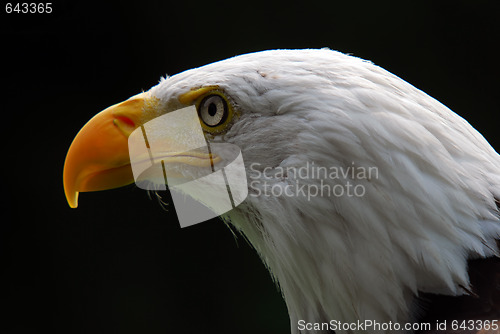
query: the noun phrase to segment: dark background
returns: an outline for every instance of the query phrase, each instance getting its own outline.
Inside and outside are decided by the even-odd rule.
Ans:
[[[238,333],[290,333],[290,327],[285,305],[260,260],[241,237],[237,241],[221,221],[215,220],[184,229],[179,228],[174,211],[166,212],[143,191],[132,186],[106,192],[81,194],[77,211],[68,207],[63,193],[62,173],[65,154],[75,134],[95,113],[156,84],[160,77],[239,54],[267,49],[328,47],[373,61],[433,96],[464,117],[485,136],[498,151],[499,77],[498,53],[500,1],[309,1],[295,2],[181,1],[93,2],[52,0],[53,14],[6,14],[3,1],[0,15],[2,67],[1,113],[3,158],[2,219],[0,225],[1,267],[0,302],[8,309],[0,323],[0,333]]]

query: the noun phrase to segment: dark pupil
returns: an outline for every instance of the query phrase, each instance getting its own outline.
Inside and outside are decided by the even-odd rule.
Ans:
[[[214,103],[210,103],[208,107],[208,111],[209,115],[213,117],[217,112],[217,108],[215,104]]]

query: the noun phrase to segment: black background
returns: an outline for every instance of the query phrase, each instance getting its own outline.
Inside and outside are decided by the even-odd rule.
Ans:
[[[498,151],[499,77],[498,53],[500,5],[498,1],[309,1],[298,2],[180,1],[93,2],[52,0],[53,14],[6,14],[3,2],[0,17],[2,61],[1,96],[3,207],[0,229],[1,269],[0,302],[8,309],[0,323],[0,333],[275,333],[290,333],[290,327],[285,305],[260,260],[242,238],[236,239],[220,221],[215,220],[184,229],[179,229],[174,211],[166,212],[143,191],[132,186],[111,191],[81,194],[78,210],[68,208],[62,188],[62,170],[66,152],[75,134],[95,113],[156,84],[160,77],[239,54],[267,49],[328,47],[373,61],[433,96],[465,118],[484,135]]]

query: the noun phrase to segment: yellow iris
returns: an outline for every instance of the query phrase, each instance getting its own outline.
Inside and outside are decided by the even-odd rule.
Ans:
[[[208,133],[213,135],[217,135],[223,133],[227,130],[233,119],[234,113],[234,109],[232,104],[228,98],[222,90],[217,86],[208,86],[192,90],[179,96],[178,100],[183,104],[188,105],[195,105],[197,110],[200,111],[200,106],[203,101],[207,97],[215,95],[221,97],[225,101],[226,109],[227,114],[224,117],[223,121],[219,124],[212,126],[207,125],[204,121],[200,119],[200,122],[204,131]]]

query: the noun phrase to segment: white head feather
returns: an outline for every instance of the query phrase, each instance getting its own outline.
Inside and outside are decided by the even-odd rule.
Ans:
[[[500,198],[499,156],[481,135],[464,120],[439,102],[397,77],[369,62],[328,49],[268,51],[240,56],[181,73],[163,80],[150,92],[167,105],[175,104],[177,97],[193,88],[216,85],[226,93],[240,114],[230,129],[218,139],[240,146],[246,164],[250,194],[244,203],[227,215],[231,224],[244,234],[255,248],[281,288],[289,310],[293,333],[298,333],[297,321],[322,322],[334,319],[345,322],[369,319],[381,322],[404,322],[412,320],[414,298],[419,291],[455,295],[464,294],[469,287],[467,258],[493,256],[497,251],[495,240],[500,234],[500,224],[495,198]],[[363,196],[290,196],[264,196],[264,186],[296,189],[297,183],[314,186],[344,184],[346,179],[301,179],[292,173],[285,175],[277,171],[304,166],[347,169],[357,167],[378,169],[377,177],[349,179],[353,185],[362,185],[365,191]],[[260,172],[267,167],[266,177]]]

